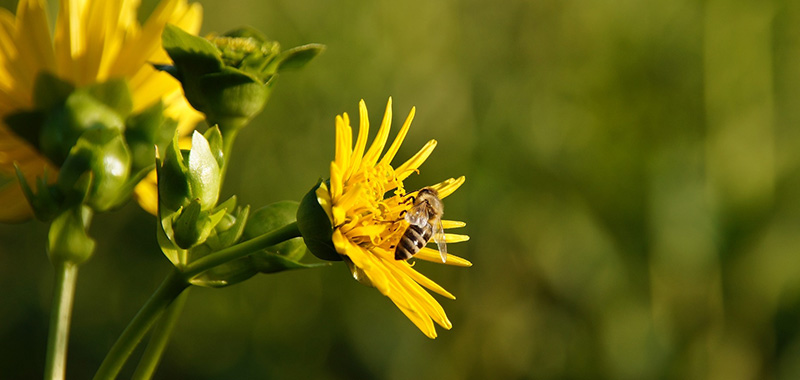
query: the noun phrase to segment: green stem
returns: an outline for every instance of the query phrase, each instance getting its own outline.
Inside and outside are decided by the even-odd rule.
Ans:
[[[238,128],[226,128],[221,130],[223,145],[223,155],[224,159],[223,163],[223,167],[221,168],[220,183],[224,183],[225,176],[227,171],[228,163],[230,161],[232,149],[235,141],[238,134],[239,130]]]
[[[78,270],[78,265],[72,262],[60,261],[54,265],[55,269],[54,297],[50,316],[49,331],[46,356],[45,379],[64,379],[70,323]]]
[[[182,312],[191,288],[187,288],[184,292],[179,295],[169,306],[166,311],[164,316],[157,322],[146,348],[132,378],[136,380],[144,380],[151,379],[158,365],[169,340],[172,332]]]
[[[296,221],[279,229],[205,256],[186,266],[183,271],[175,270],[168,275],[156,291],[128,325],[109,352],[95,375],[95,380],[116,378],[130,355],[146,333],[160,316],[170,305],[189,285],[190,279],[214,267],[247,255],[259,250],[282,242],[300,236]]]
[[[279,229],[213,253],[203,257],[187,265],[183,271],[185,278],[190,279],[214,267],[250,254],[261,249],[301,236],[296,221]]]
[[[129,324],[112,347],[95,375],[94,380],[116,378],[127,359],[146,333],[172,301],[184,291],[189,285],[179,270],[173,270],[166,278]]]

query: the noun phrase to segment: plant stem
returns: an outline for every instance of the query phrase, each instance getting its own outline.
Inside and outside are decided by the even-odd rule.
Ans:
[[[238,128],[226,128],[221,130],[223,145],[223,155],[224,159],[223,163],[223,167],[221,168],[220,183],[224,183],[224,179],[225,179],[229,162],[231,158],[231,153],[233,149],[234,143],[238,134],[239,130]]]
[[[94,380],[115,379],[130,355],[146,333],[160,316],[170,305],[190,284],[190,279],[214,267],[247,255],[259,250],[282,242],[300,236],[296,221],[279,229],[205,256],[187,265],[183,271],[176,269],[169,274],[155,292],[135,316],[112,347],[95,375]],[[156,362],[151,365],[154,371],[159,353],[156,355]],[[164,343],[169,335],[167,331]],[[178,318],[176,316],[166,318]],[[142,369],[143,373],[148,369]]]
[[[172,332],[182,312],[191,288],[188,288],[183,292],[170,304],[165,313],[157,323],[154,329],[147,346],[137,367],[132,378],[136,380],[144,380],[151,379],[158,365],[169,340]]]
[[[45,379],[56,380],[64,379],[66,366],[66,359],[71,316],[78,271],[78,265],[72,262],[60,261],[54,265],[55,271],[54,295],[50,317],[45,370]]]
[[[95,380],[116,378],[129,356],[146,333],[172,301],[186,289],[189,285],[177,268],[170,273],[125,329],[108,353],[94,377]]]
[[[301,236],[296,221],[279,229],[213,253],[203,257],[187,265],[183,271],[185,278],[190,279],[214,267],[250,254],[261,249]]]

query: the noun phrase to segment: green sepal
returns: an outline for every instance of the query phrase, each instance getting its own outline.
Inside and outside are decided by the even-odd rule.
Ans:
[[[210,42],[207,39],[187,33],[178,27],[167,23],[162,34],[162,45],[174,63],[178,80],[183,77],[182,73],[188,72],[194,75],[201,75],[219,70],[222,66],[222,58],[218,49]]]
[[[64,104],[51,109],[47,111],[42,126],[39,144],[40,150],[57,165],[61,165],[82,134],[89,129],[96,128],[123,131],[125,127],[125,115],[118,113],[103,102],[91,95],[89,89],[81,89],[71,94],[66,100]]]
[[[304,242],[309,251],[318,258],[329,261],[341,261],[342,259],[338,252],[336,251],[332,241],[333,230],[330,219],[325,211],[319,203],[316,192],[322,183],[321,179],[303,198],[300,203],[297,213],[297,223]]]
[[[165,255],[176,268],[181,269],[188,263],[188,255],[186,250],[177,246],[172,239],[174,235],[172,220],[174,215],[170,215],[165,217],[164,217],[159,221],[157,231],[157,241],[162,251]]]
[[[211,233],[216,225],[222,220],[225,215],[225,210],[214,212],[205,211],[201,209],[201,205],[198,200],[194,199],[189,205],[185,207],[176,214],[173,223],[173,233],[172,240],[179,248],[188,249],[198,245],[204,243]]]
[[[31,188],[18,165],[14,163],[17,178],[23,192],[37,219],[44,222],[50,221],[57,215],[63,200],[63,195],[56,189],[48,185],[48,173],[46,169],[41,177],[36,177],[36,191],[34,192]]]
[[[274,71],[298,69],[303,67],[314,58],[325,51],[325,45],[319,44],[307,44],[305,45],[295,47],[280,53],[280,54],[270,65],[267,71]]]
[[[220,168],[224,167],[224,147],[222,139],[222,135],[218,127],[214,125],[214,127],[208,129],[203,135],[207,141],[212,155],[215,159],[217,163]]]
[[[133,101],[129,85],[126,79],[112,79],[105,82],[93,84],[79,90],[84,91],[92,97],[102,103],[124,119],[131,114],[133,107]]]
[[[91,257],[94,250],[95,244],[94,240],[89,237],[87,233],[87,226],[89,225],[92,214],[91,210],[85,206],[78,205],[67,209],[53,219],[48,235],[48,255],[52,263],[65,262],[71,262],[77,264],[81,264]]]
[[[5,124],[17,135],[33,146],[39,146],[41,130],[46,117],[46,113],[39,111],[23,111],[7,115],[4,119]]]
[[[217,226],[214,235],[209,237],[206,243],[212,251],[220,250],[233,245],[242,237],[247,223],[250,210],[250,206],[248,205],[239,208],[235,207],[235,198],[233,196],[234,206],[226,205],[228,202],[222,204],[226,207],[218,209],[226,212],[224,217]],[[234,209],[234,213],[229,211]]]
[[[158,188],[160,213],[173,212],[187,204],[192,197],[191,188],[188,179],[188,169],[185,164],[181,150],[179,149],[178,136],[176,133],[172,140],[165,150],[163,159],[157,160]]]
[[[65,81],[50,73],[45,71],[38,74],[34,84],[34,104],[37,109],[47,109],[61,104],[75,91],[75,87],[72,83]]]

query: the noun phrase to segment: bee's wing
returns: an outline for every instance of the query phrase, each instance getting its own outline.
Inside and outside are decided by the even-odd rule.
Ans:
[[[441,220],[439,218],[433,225],[433,237],[438,247],[439,252],[443,263],[445,263],[447,258],[447,250],[445,236]]]
[[[414,225],[421,227],[425,226],[428,222],[428,215],[423,208],[419,207],[413,207],[405,214],[405,219],[409,224]]]

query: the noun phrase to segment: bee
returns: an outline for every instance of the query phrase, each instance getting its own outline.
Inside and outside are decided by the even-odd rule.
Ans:
[[[443,204],[436,190],[430,187],[426,187],[419,190],[416,197],[411,196],[408,200],[413,202],[411,209],[405,213],[404,219],[410,224],[399,241],[395,250],[395,260],[407,260],[427,245],[432,238],[436,242],[443,263],[447,257],[447,251],[442,224]]]

